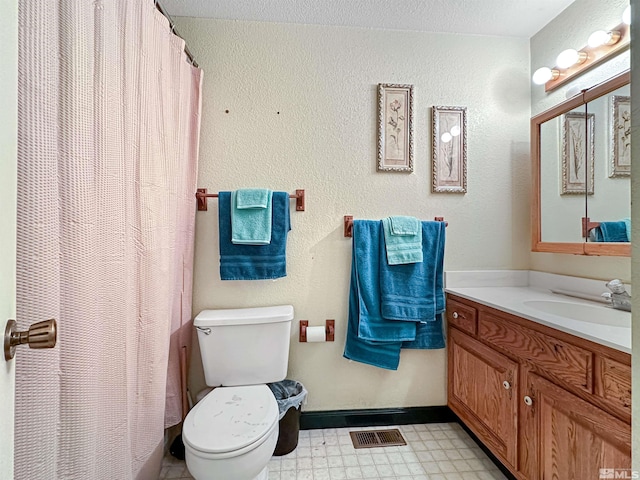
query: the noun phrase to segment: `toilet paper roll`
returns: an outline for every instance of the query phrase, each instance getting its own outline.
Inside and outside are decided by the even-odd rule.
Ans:
[[[306,327],[307,342],[325,342],[326,338],[325,327],[323,326],[316,326],[312,327]]]

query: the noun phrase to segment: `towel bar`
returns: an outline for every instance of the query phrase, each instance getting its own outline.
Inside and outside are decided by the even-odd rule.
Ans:
[[[198,188],[195,195],[197,202],[197,211],[207,211],[207,198],[217,198],[219,194],[208,194],[206,188]],[[305,211],[305,189],[297,189],[295,194],[289,194],[289,198],[293,198],[296,199],[296,211]]]
[[[600,226],[600,222],[591,222],[589,217],[582,217],[582,238],[586,238],[591,230]]]
[[[353,216],[349,215],[345,215],[344,218],[344,237],[352,237],[353,235]],[[445,223],[445,226],[448,226],[448,222],[444,221],[444,217],[434,217],[434,221],[440,221]]]

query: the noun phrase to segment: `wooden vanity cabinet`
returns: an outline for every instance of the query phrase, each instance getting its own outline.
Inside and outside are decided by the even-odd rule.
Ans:
[[[549,480],[554,479],[599,480],[601,468],[625,469],[631,466],[631,386],[630,355],[450,294],[447,303],[448,337],[448,405],[458,416],[516,477],[523,480]]]

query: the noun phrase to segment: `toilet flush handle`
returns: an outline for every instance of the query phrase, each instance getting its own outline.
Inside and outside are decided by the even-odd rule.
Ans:
[[[196,329],[202,332],[206,335],[210,335],[211,333],[211,328],[205,327],[196,326]]]

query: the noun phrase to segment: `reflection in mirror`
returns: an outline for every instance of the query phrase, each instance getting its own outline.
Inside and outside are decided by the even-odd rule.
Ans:
[[[607,81],[585,90],[580,94],[532,118],[531,129],[534,198],[533,202],[532,251],[596,255],[610,255],[629,256],[631,250],[629,242],[630,192],[630,90],[629,86],[630,76],[628,70]]]
[[[630,196],[631,192],[630,173],[631,160],[630,153],[630,86],[626,85],[608,94],[588,102],[587,109],[601,122],[603,133],[595,135],[595,169],[596,183],[593,195],[588,198],[587,216],[592,224],[586,241],[611,242],[629,242],[630,234]]]
[[[553,118],[541,124],[540,128],[541,226],[542,242],[582,242],[581,218],[586,216],[586,209],[584,197],[586,173],[589,168],[585,168],[585,138],[591,138],[585,131],[585,105],[581,105],[564,114]],[[594,184],[590,182],[590,187]]]

